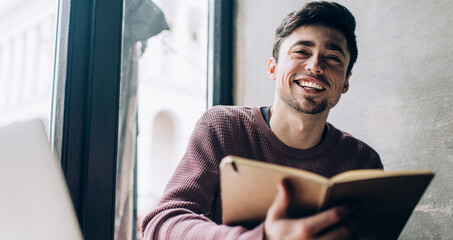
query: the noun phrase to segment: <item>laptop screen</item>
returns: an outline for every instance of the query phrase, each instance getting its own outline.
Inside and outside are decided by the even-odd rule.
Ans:
[[[31,120],[26,122],[14,123],[0,129],[0,239],[82,239],[82,236],[60,165],[52,153],[41,120]]]

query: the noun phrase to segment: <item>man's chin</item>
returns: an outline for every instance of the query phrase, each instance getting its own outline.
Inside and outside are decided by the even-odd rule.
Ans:
[[[326,108],[315,108],[313,109],[302,109],[302,111],[299,111],[306,114],[314,115],[318,115],[325,112],[326,110]]]
[[[311,115],[317,115],[321,114],[325,112],[329,109],[328,107],[329,105],[327,99],[322,99],[317,101],[311,97],[310,96],[306,96],[302,99],[291,96],[291,97],[280,96],[280,99],[285,103],[291,108],[298,112]]]
[[[291,107],[295,110],[301,113],[312,115],[317,115],[322,113],[326,111],[327,109],[327,105],[323,104],[319,104],[314,106],[305,106],[294,104],[290,104],[290,108]]]

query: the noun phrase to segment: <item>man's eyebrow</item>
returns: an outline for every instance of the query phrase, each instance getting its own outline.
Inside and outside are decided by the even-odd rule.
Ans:
[[[341,48],[338,44],[332,43],[330,43],[326,45],[326,47],[327,49],[337,51],[341,53],[344,57],[346,57],[345,53],[342,47]],[[302,40],[293,44],[292,47],[299,45],[301,45],[309,47],[314,47],[315,45],[315,43],[311,41],[306,40]]]
[[[314,47],[315,45],[315,43],[311,41],[306,40],[302,40],[300,41],[299,41],[295,43],[292,45],[293,47],[299,45],[303,45],[309,47]]]
[[[325,47],[330,50],[338,51],[345,57],[346,57],[345,53],[343,49],[343,48],[336,44],[332,43],[329,44]]]

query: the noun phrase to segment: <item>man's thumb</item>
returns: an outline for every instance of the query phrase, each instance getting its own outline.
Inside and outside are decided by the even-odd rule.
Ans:
[[[290,199],[288,187],[288,183],[284,180],[283,180],[278,184],[277,189],[277,193],[267,213],[268,214],[268,218],[276,219],[285,218],[287,217],[287,213],[286,213],[288,206],[290,202]]]

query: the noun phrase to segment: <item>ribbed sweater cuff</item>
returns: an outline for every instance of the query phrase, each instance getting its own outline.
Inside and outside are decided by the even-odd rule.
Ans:
[[[262,223],[253,229],[242,234],[239,238],[239,240],[263,240],[264,238],[264,223]]]

